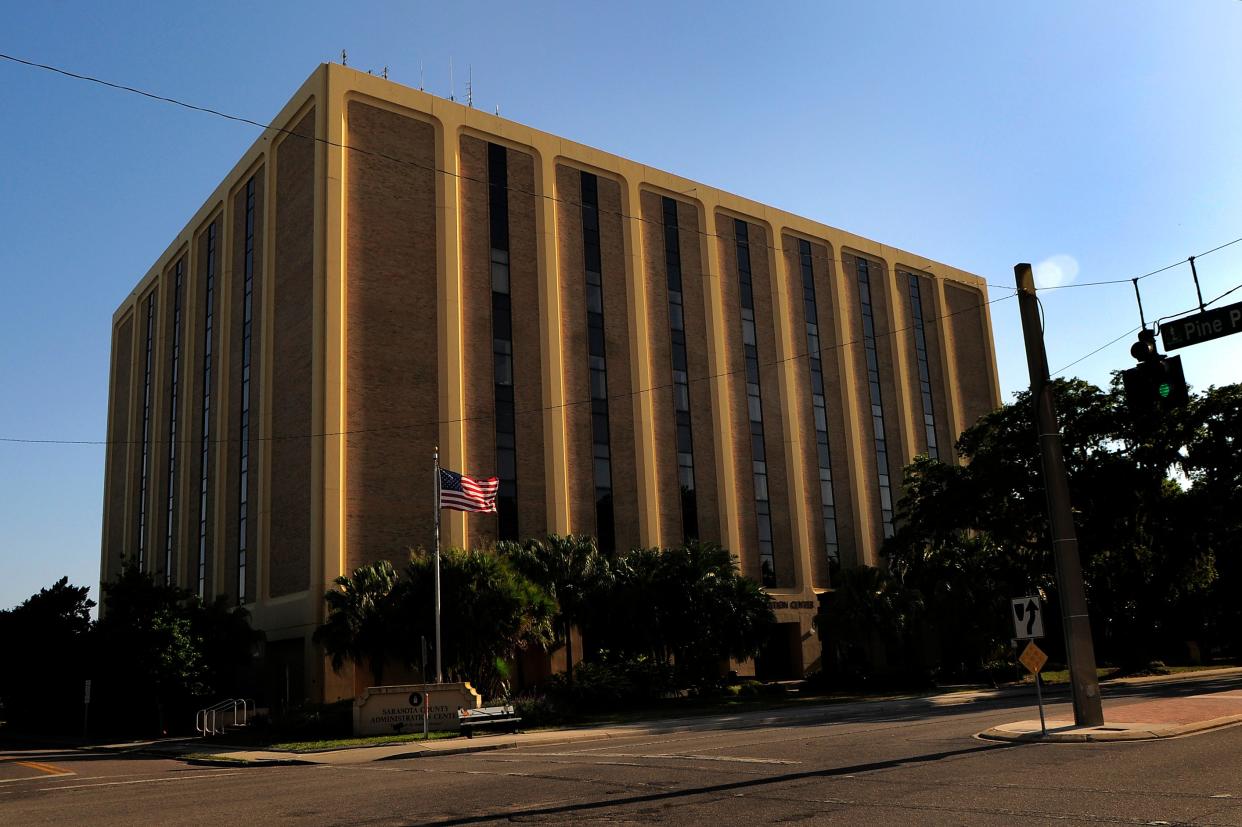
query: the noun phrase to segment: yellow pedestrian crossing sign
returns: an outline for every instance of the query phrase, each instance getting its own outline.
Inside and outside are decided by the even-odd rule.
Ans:
[[[1025,649],[1018,660],[1033,674],[1038,674],[1047,662],[1048,656],[1032,641],[1027,644]]]

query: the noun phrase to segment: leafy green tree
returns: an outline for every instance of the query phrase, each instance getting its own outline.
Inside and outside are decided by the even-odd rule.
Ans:
[[[593,539],[588,536],[551,534],[542,540],[531,539],[521,543],[503,542],[497,544],[496,551],[510,560],[515,569],[546,592],[556,604],[553,626],[559,641],[565,644],[567,658],[566,681],[572,686],[574,657],[572,627],[582,624],[590,618],[593,599],[605,588],[609,575],[607,561],[599,552]]]
[[[1117,383],[1107,392],[1080,380],[1057,380],[1053,384],[1084,572],[1099,657],[1129,668],[1143,666],[1156,652],[1173,650],[1199,624],[1185,619],[1202,615],[1203,600],[1216,576],[1211,544],[1187,544],[1196,517],[1187,493],[1170,479],[1170,469],[1190,463],[1183,448],[1196,432],[1194,408],[1152,421],[1127,409]],[[958,466],[920,458],[907,468],[897,534],[884,545],[884,552],[900,582],[923,596],[950,670],[975,671],[1004,650],[1011,633],[1006,610],[1007,598],[1042,589],[1051,599],[1049,618],[1054,617],[1057,598],[1038,443],[1029,393],[1019,393],[1014,402],[986,416],[961,435],[956,448],[966,464]],[[1056,657],[1059,643],[1054,625],[1048,639]]]
[[[756,655],[766,640],[775,618],[768,597],[757,583],[742,576],[731,553],[715,544],[695,542],[673,549],[635,549],[613,560],[610,588],[602,594],[597,616],[609,619],[597,629],[603,647],[634,657],[648,657],[660,664],[675,664],[679,680],[684,685],[701,685],[717,679],[727,658],[745,659]]]
[[[919,663],[914,635],[924,612],[922,594],[903,586],[897,577],[884,569],[865,566],[858,566],[842,570],[833,590],[826,598],[818,618],[827,662],[837,678],[852,679],[868,673],[908,673]]]
[[[89,611],[96,605],[88,598],[89,588],[72,586],[66,576],[10,610],[0,611],[0,640],[5,641],[7,668],[0,670],[0,697],[4,704],[3,716],[10,728],[39,730],[43,732],[80,731],[80,720],[64,712],[78,708],[82,701],[83,680],[89,677],[86,656],[88,651],[87,638],[92,625]]]
[[[265,635],[251,626],[249,613],[244,607],[236,605],[226,596],[220,595],[212,603],[202,604],[195,597],[187,601],[191,632],[199,648],[203,670],[203,687],[210,698],[249,696],[255,683],[256,657]]]
[[[325,622],[314,632],[313,640],[323,646],[330,658],[333,668],[339,672],[347,660],[370,670],[375,685],[382,685],[385,662],[402,651],[401,634],[400,593],[398,587],[398,574],[390,562],[382,561],[356,568],[352,576],[340,576],[334,581],[335,587],[324,595],[328,610]]]
[[[518,650],[531,646],[547,647],[553,639],[552,622],[557,605],[540,586],[523,576],[508,559],[489,551],[448,549],[441,553],[442,637],[442,663],[447,677],[470,681],[486,694],[496,694],[505,675],[505,664]],[[412,552],[399,598],[400,629],[407,645],[406,660],[413,661],[413,642],[424,636],[430,641],[434,635],[434,561],[431,555],[421,550]]]
[[[1190,480],[1186,518],[1179,539],[1179,546],[1210,550],[1216,576],[1207,600],[1199,604],[1206,616],[1204,623],[1212,641],[1242,658],[1242,602],[1236,597],[1242,590],[1242,383],[1221,387],[1212,387],[1193,399],[1190,408],[1190,433],[1186,441],[1184,468]]]
[[[156,727],[162,734],[167,728],[170,712],[185,716],[194,698],[207,694],[209,688],[200,644],[193,634],[190,612],[185,606],[192,596],[184,590],[156,581],[152,574],[142,571],[134,560],[127,560],[116,580],[103,585],[104,610],[95,630],[96,673],[103,676],[106,688],[100,698],[114,704],[128,698],[136,712],[142,709],[154,709]]]

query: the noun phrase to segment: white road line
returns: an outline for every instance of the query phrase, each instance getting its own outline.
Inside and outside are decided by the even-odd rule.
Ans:
[[[60,791],[73,789],[142,784],[149,783],[163,783],[194,779],[211,778],[223,778],[244,774],[240,772],[216,772],[216,773],[160,778],[155,778],[93,784],[63,785],[43,788],[38,791]]]
[[[51,775],[45,774],[23,778],[4,779],[0,780],[0,784],[5,784],[21,782],[36,781],[49,781],[57,778],[74,776],[76,773],[68,772]]]

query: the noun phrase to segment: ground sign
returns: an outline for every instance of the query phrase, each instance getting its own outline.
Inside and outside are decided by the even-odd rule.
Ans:
[[[1164,349],[1168,351],[1211,340],[1242,331],[1242,301],[1235,304],[1203,312],[1161,324],[1160,333]]]

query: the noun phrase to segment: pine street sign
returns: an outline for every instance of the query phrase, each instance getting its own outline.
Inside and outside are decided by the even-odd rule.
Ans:
[[[1242,331],[1242,301],[1235,304],[1203,312],[1160,324],[1160,333],[1163,345],[1166,351],[1204,342]]]

